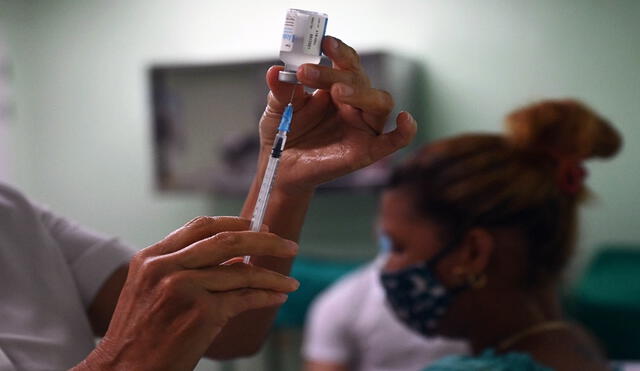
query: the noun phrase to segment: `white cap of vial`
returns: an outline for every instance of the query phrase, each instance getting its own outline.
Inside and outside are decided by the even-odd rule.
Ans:
[[[279,72],[278,79],[279,81],[294,84],[300,84],[300,83],[297,78],[296,73],[297,72],[283,70]]]

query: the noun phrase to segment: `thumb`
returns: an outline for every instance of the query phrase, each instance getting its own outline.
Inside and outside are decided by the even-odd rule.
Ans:
[[[408,145],[412,141],[416,134],[417,130],[417,122],[410,113],[403,111],[397,116],[396,121],[397,126],[395,130],[381,135],[376,138],[372,151],[372,157],[376,159],[376,160],[384,157]]]
[[[303,86],[299,84],[292,84],[279,81],[278,76],[279,72],[283,70],[284,66],[273,66],[266,72],[266,80],[270,93],[268,97],[268,108],[273,112],[278,113],[282,113],[292,96],[294,98],[292,103],[295,111],[300,107],[305,100],[306,96]]]

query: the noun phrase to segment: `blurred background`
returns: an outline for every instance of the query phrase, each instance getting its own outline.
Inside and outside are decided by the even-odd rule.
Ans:
[[[640,223],[636,213],[640,208],[640,146],[640,2],[633,0],[602,1],[510,0],[283,1],[145,0],[110,1],[36,0],[0,0],[0,178],[61,213],[96,229],[115,235],[142,249],[197,215],[238,214],[242,198],[182,187],[163,187],[158,178],[158,165],[152,71],[156,68],[194,66],[255,66],[277,59],[286,8],[300,8],[328,13],[328,34],[337,36],[363,54],[380,55],[403,62],[390,69],[376,70],[391,90],[402,96],[395,110],[409,109],[419,118],[419,138],[416,144],[465,131],[501,131],[503,118],[511,109],[535,100],[553,97],[578,97],[606,117],[622,132],[625,142],[623,152],[610,163],[590,163],[588,183],[597,196],[583,210],[578,253],[567,278],[567,300],[579,308],[581,295],[597,295],[609,288],[591,285],[587,275],[599,253],[608,249],[640,252]],[[299,275],[307,274],[312,290],[278,322],[274,336],[263,352],[252,359],[221,363],[202,361],[198,370],[253,369],[297,369],[299,336],[307,300],[328,283],[378,253],[372,233],[378,199],[374,187],[355,188],[320,193],[312,205],[301,243],[303,261],[310,265],[296,268]],[[238,114],[257,125],[264,100],[238,106]],[[601,318],[606,313],[637,313],[637,302],[625,304],[612,297],[614,312],[591,312],[583,318]],[[262,73],[250,72],[252,88],[261,97],[266,93]],[[411,68],[411,88],[392,76],[403,68]],[[213,126],[219,118],[213,113],[208,122]],[[212,141],[225,130],[212,130]],[[230,131],[231,114],[223,127]],[[622,351],[620,357],[630,358],[634,354]]]

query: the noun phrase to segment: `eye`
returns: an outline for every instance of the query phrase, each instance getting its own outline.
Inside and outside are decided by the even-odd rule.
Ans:
[[[404,253],[405,249],[405,247],[401,244],[394,241],[391,241],[391,252],[395,254],[400,254]]]

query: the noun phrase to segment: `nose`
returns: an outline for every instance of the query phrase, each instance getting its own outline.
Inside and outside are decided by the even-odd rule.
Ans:
[[[402,269],[408,265],[403,262],[401,258],[394,257],[392,253],[386,260],[382,267],[382,271],[385,272],[392,272],[397,271]]]

